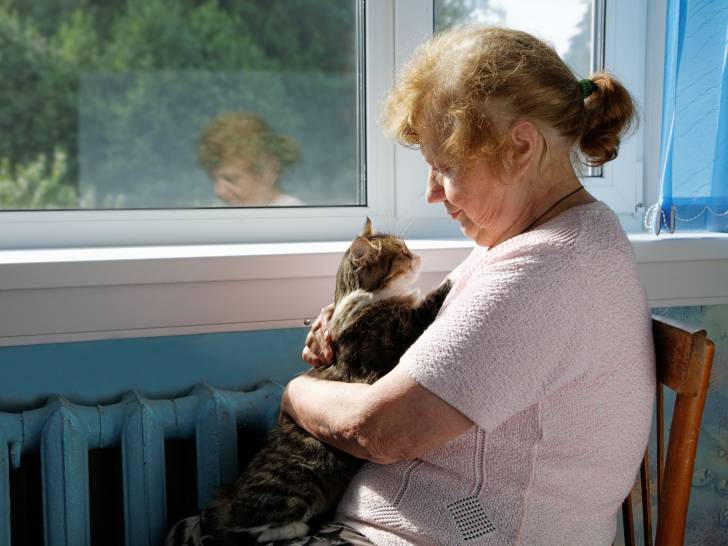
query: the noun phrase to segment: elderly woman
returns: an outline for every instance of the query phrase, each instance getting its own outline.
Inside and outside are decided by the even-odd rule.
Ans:
[[[606,72],[578,82],[552,49],[528,34],[504,29],[478,27],[454,30],[436,37],[416,51],[388,98],[383,117],[386,128],[403,144],[419,148],[430,167],[426,200],[443,206],[477,247],[451,275],[454,286],[437,319],[388,375],[373,385],[332,383],[301,375],[289,383],[281,407],[302,427],[321,440],[375,464],[365,466],[347,490],[336,512],[340,531],[375,544],[606,545],[614,539],[618,508],[632,486],[648,437],[655,377],[650,318],[629,242],[612,211],[585,191],[572,167],[576,151],[590,165],[599,166],[616,157],[620,138],[633,119],[633,103],[627,91]],[[302,357],[312,365],[323,365],[331,358],[326,329],[330,308],[325,309],[312,327]],[[300,544],[354,544],[313,537]]]
[[[329,382],[304,375],[290,381],[282,400],[282,410],[318,439],[370,462],[354,477],[338,507],[335,521],[316,535],[286,542],[291,545],[359,545],[454,544],[573,546],[610,545],[615,535],[617,511],[634,480],[649,434],[655,377],[650,318],[630,245],[614,213],[584,190],[572,166],[577,151],[587,164],[599,166],[616,157],[621,136],[633,118],[634,106],[628,92],[607,72],[579,82],[551,48],[526,33],[496,28],[473,27],[440,34],[418,49],[388,97],[383,116],[385,127],[404,145],[419,147],[430,168],[426,196],[429,203],[440,204],[477,246],[450,276],[454,284],[436,320],[408,350],[393,371],[372,385]],[[332,357],[326,328],[332,306],[323,309],[308,336],[302,358],[314,366],[325,365]]]

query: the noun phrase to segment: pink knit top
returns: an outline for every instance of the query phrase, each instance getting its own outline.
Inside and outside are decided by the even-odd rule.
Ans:
[[[584,546],[609,545],[615,537],[617,510],[633,484],[647,441],[651,421],[655,376],[650,316],[636,270],[632,249],[615,215],[604,203],[591,203],[568,210],[552,220],[492,249],[478,248],[451,274],[455,284],[437,319],[400,361],[417,382],[469,417],[476,425],[460,436],[419,458],[386,465],[367,464],[355,478],[340,504],[338,516],[378,545],[421,544]]]

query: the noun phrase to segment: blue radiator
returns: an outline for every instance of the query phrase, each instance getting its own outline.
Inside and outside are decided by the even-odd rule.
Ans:
[[[90,525],[88,453],[90,449],[121,446],[123,480],[125,540],[127,546],[158,546],[163,541],[167,528],[165,470],[165,440],[195,437],[197,458],[197,495],[199,508],[206,506],[219,486],[234,480],[238,473],[237,432],[239,426],[271,428],[276,421],[282,389],[279,385],[267,382],[248,392],[220,391],[205,384],[196,386],[188,396],[168,400],[148,399],[136,393],[129,393],[118,403],[105,406],[85,406],[73,404],[62,398],[52,398],[43,408],[19,413],[0,413],[0,545],[11,544],[10,511],[10,465],[19,468],[22,454],[40,451],[45,546],[90,546]]]

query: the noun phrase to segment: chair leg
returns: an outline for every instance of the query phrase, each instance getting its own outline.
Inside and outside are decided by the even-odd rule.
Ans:
[[[653,546],[652,533],[652,500],[649,471],[649,458],[647,449],[640,468],[640,475],[642,502],[642,509],[644,546]]]
[[[624,501],[622,505],[622,509],[625,546],[635,546],[634,522],[632,504],[632,496],[631,492]]]

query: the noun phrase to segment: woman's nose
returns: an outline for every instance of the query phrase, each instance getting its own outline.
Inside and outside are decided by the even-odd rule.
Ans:
[[[445,200],[444,190],[440,182],[437,171],[430,167],[426,192],[425,198],[428,203],[437,203]]]

